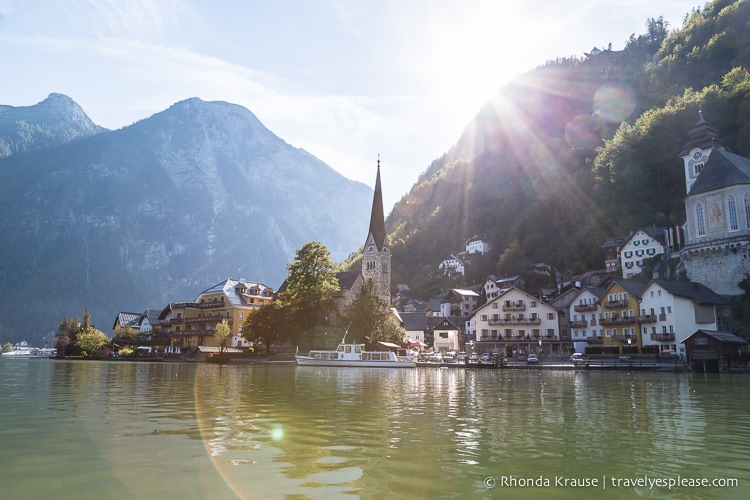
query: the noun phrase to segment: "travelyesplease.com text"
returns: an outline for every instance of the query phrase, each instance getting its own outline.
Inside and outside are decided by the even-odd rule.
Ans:
[[[677,476],[671,477],[657,477],[646,475],[634,477],[617,477],[613,476],[589,477],[570,477],[558,476],[546,477],[541,475],[537,477],[505,476],[491,477],[485,478],[484,483],[487,488],[529,488],[533,487],[542,488],[558,487],[567,488],[599,488],[603,490],[610,488],[647,488],[651,490],[665,488],[670,490],[674,488],[708,488],[713,487],[724,488],[739,487],[739,480],[735,478],[702,478]]]

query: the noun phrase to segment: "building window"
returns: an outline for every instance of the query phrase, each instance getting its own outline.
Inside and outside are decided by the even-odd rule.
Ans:
[[[554,314],[555,313],[548,313],[547,315],[547,319],[549,320],[553,320],[555,319]]]
[[[727,202],[728,207],[729,223],[729,231],[738,231],[738,220],[737,215],[736,202],[734,197],[730,195]]]
[[[750,228],[750,193],[746,193],[744,201],[745,210],[746,222],[746,226],[749,230]]]
[[[706,232],[705,225],[704,213],[704,209],[702,203],[698,202],[695,206],[696,227],[698,236],[705,236]]]
[[[244,319],[244,311],[239,311],[239,319]]]

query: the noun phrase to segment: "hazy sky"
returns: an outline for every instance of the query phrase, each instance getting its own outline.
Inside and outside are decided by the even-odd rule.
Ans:
[[[235,103],[250,109],[271,131],[292,145],[307,150],[349,178],[374,186],[376,159],[380,152],[386,213],[433,161],[449,149],[482,105],[511,77],[557,57],[580,56],[594,47],[622,49],[631,34],[644,34],[646,19],[663,16],[672,29],[681,27],[684,16],[705,3],[671,0],[331,0],[0,0],[0,105],[33,106],[52,92],[63,93],[78,102],[96,124],[112,129],[124,127],[190,97]]]

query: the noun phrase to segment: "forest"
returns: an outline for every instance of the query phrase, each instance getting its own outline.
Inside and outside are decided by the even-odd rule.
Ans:
[[[661,17],[646,20],[644,34],[631,36],[622,50],[596,49],[582,56],[556,59],[515,78],[484,106],[453,147],[430,165],[407,195],[396,204],[386,221],[392,252],[392,286],[408,283],[415,297],[426,299],[448,288],[480,283],[486,276],[524,274],[530,264],[542,262],[575,274],[604,268],[603,243],[612,236],[624,236],[641,227],[683,225],[685,188],[682,160],[678,155],[699,115],[720,132],[721,142],[738,155],[750,155],[750,0],[716,0],[686,15],[682,26],[673,30]],[[466,240],[475,235],[483,236],[492,246],[491,253],[474,259],[465,276],[448,279],[438,274],[437,265],[451,253],[462,251]]]

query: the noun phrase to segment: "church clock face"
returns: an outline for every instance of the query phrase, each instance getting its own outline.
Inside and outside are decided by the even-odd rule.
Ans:
[[[698,149],[696,149],[691,152],[692,157],[694,160],[698,160],[702,158],[703,154],[702,150]]]

